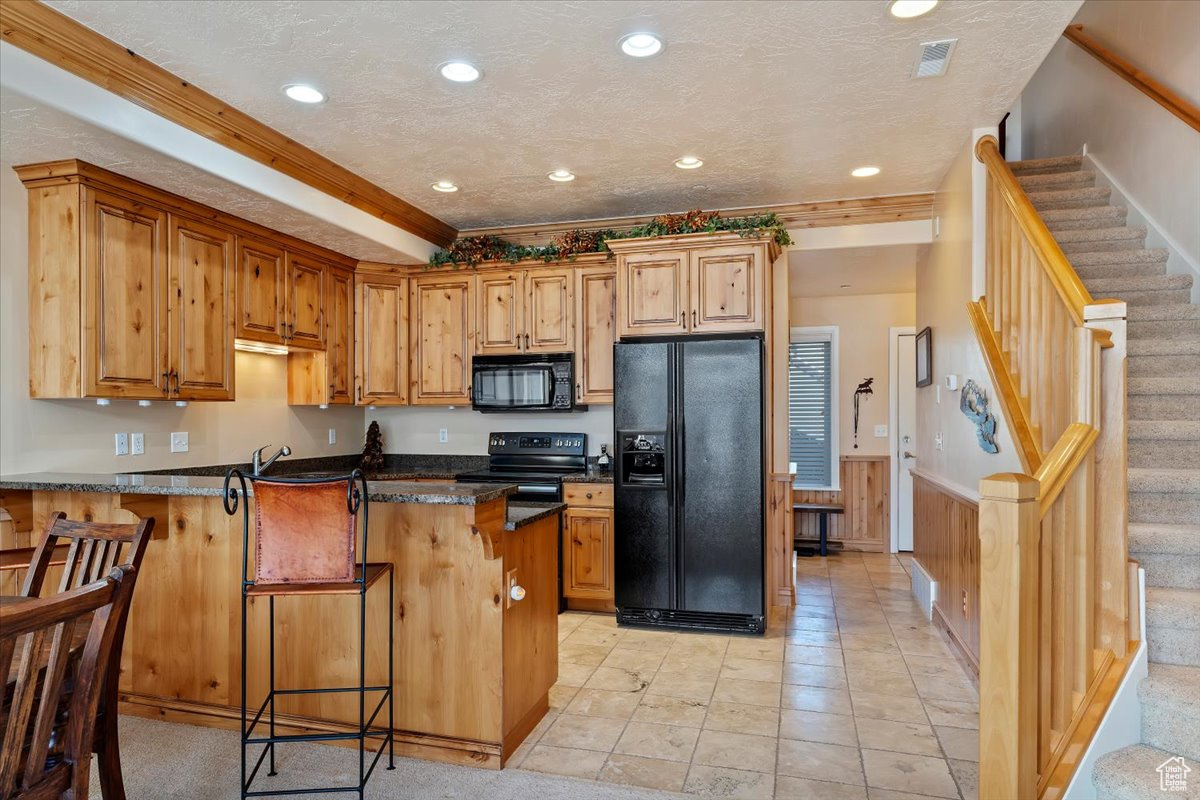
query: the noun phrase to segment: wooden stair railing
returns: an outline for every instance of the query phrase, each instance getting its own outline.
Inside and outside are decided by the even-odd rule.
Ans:
[[[994,137],[982,138],[975,153],[987,169],[987,272],[985,297],[968,305],[968,312],[1021,459],[1024,474],[997,474],[981,480],[979,511],[980,564],[980,799],[1058,798],[1069,783],[1131,659],[1133,624],[1126,524],[1125,303],[1092,298],[999,153]]]
[[[1069,25],[1064,31],[1063,36],[1094,57],[1112,71],[1183,121],[1195,130],[1200,131],[1200,107],[1180,95],[1151,76],[1138,69],[1085,32],[1083,24]]]

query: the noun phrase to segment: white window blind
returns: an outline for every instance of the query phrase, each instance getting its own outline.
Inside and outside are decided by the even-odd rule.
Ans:
[[[832,438],[833,434],[832,411],[832,342],[829,337],[803,337],[791,342],[789,348],[789,456],[796,486],[829,487],[834,485],[832,473]]]

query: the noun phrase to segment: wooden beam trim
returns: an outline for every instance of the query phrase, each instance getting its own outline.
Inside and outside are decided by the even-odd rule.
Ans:
[[[35,0],[8,0],[0,5],[0,36],[11,44],[211,140],[315,188],[384,221],[443,247],[453,241],[458,232],[451,226],[244,113],[59,12]]]

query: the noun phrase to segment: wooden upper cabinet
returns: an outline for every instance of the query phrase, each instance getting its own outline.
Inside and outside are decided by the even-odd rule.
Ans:
[[[322,262],[291,252],[287,252],[288,286],[287,292],[288,312],[285,322],[287,343],[292,346],[320,349],[325,347],[325,329],[324,314],[326,265]]]
[[[471,354],[474,350],[475,323],[472,291],[475,277],[460,275],[430,274],[411,277],[410,304],[411,324],[410,345],[412,357],[410,364],[410,403],[416,405],[454,405],[470,403]]]
[[[287,275],[283,248],[254,239],[237,237],[237,261],[239,274],[237,338],[276,344],[284,344]]]
[[[88,189],[84,191],[83,348],[83,395],[98,397],[166,397],[171,390],[168,339],[167,213],[159,209],[118,196]],[[36,374],[39,364],[31,363],[31,375]]]
[[[525,313],[524,350],[528,352],[570,352],[574,346],[573,305],[574,284],[572,276],[573,270],[569,269],[530,270],[525,273]]]
[[[326,354],[327,374],[329,386],[329,404],[354,404],[355,358],[355,292],[354,273],[332,268],[327,269],[326,305],[328,325]]]
[[[407,280],[402,276],[359,275],[356,280],[356,382],[357,386],[356,401],[360,404],[387,405],[405,405],[408,400],[409,379],[408,326],[408,297]]]
[[[614,387],[613,368],[613,345],[615,341],[616,287],[616,275],[612,267],[586,267],[575,270],[576,332],[576,400],[580,403],[612,403]]]
[[[518,271],[508,272],[482,273],[477,276],[475,289],[477,308],[476,352],[480,354],[504,354],[521,352],[523,345],[523,273]]]
[[[170,327],[168,339],[171,365],[172,397],[187,400],[232,400],[234,396],[235,268],[234,234],[211,225],[172,215],[170,219],[168,302]]]
[[[757,244],[690,250],[690,331],[694,333],[753,331],[763,330],[765,323],[765,248]]]
[[[688,329],[687,309],[688,303],[688,252],[681,250],[658,252],[631,253],[618,255],[618,295],[621,299],[618,332],[620,337],[687,333]]]

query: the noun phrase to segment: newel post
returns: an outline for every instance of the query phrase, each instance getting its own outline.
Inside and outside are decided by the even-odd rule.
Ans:
[[[1002,473],[987,477],[980,482],[979,525],[980,549],[980,800],[1006,800],[1035,798],[1038,784],[1037,745],[1037,690],[1039,502],[1039,481],[1024,474]]]

